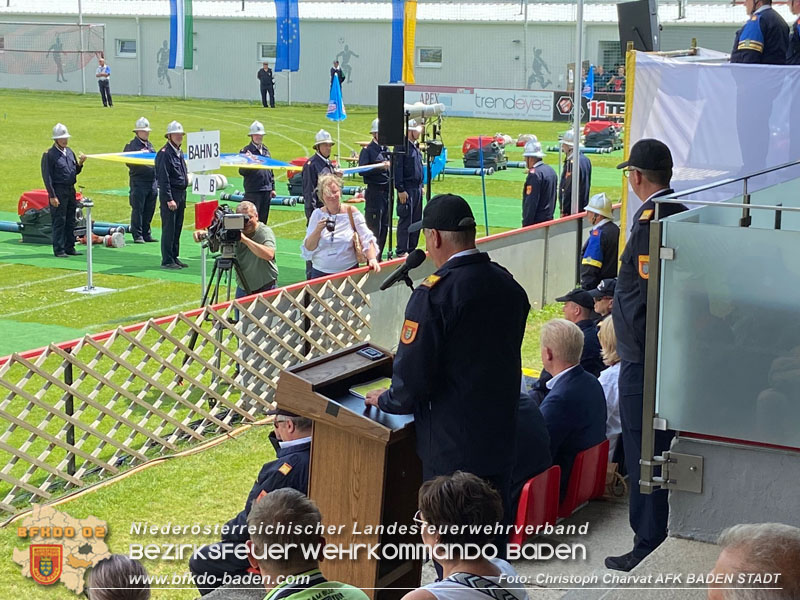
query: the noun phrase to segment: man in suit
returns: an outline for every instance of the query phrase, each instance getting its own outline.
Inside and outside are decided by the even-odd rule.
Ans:
[[[552,464],[550,452],[550,438],[544,419],[538,406],[527,393],[520,393],[515,437],[516,443],[515,461],[512,476],[511,491],[512,509],[516,509],[522,489],[528,480],[548,469]]]
[[[274,431],[270,435],[270,441],[276,448],[276,459],[264,464],[248,496],[243,509],[223,526],[222,541],[203,547],[192,556],[189,565],[196,582],[199,576],[205,575],[205,581],[198,584],[199,592],[204,595],[223,585],[225,575],[243,575],[250,565],[247,559],[246,543],[249,538],[247,519],[253,505],[270,492],[282,488],[293,488],[306,495],[308,486],[312,424],[311,420],[281,409],[273,409],[266,413],[275,416]]]
[[[550,391],[540,406],[550,437],[550,450],[554,463],[561,467],[560,497],[564,499],[573,463],[577,454],[605,440],[606,406],[603,390],[597,378],[584,370],[579,364],[583,346],[583,333],[575,324],[563,319],[553,319],[543,326],[541,332],[541,354],[543,365],[553,376],[546,384]]]

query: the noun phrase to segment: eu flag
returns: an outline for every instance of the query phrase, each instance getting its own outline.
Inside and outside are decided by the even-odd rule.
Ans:
[[[298,0],[275,0],[276,10],[277,40],[275,71],[299,71],[300,46]]]

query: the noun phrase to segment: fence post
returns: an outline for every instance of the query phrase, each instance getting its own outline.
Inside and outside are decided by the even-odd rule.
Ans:
[[[71,361],[67,360],[67,362],[64,373],[64,382],[71,387],[73,383],[73,371]],[[68,393],[66,398],[65,411],[68,416],[72,417],[74,414],[74,401],[72,393]],[[75,462],[75,454],[68,450],[68,458],[67,471],[69,475],[74,475],[76,471]],[[69,445],[73,447],[75,443],[74,424],[68,423],[66,434],[66,440]],[[72,354],[72,348],[67,348],[66,351],[68,354]]]

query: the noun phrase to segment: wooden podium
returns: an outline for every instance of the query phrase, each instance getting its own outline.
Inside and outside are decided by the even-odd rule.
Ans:
[[[364,400],[349,392],[350,387],[392,375],[392,355],[381,348],[362,343],[290,368],[282,372],[277,388],[276,399],[278,406],[314,421],[310,472],[309,495],[319,507],[325,525],[345,526],[340,536],[326,536],[326,543],[347,546],[351,544],[421,544],[420,535],[390,533],[368,535],[363,533],[367,526],[398,524],[412,525],[417,506],[417,493],[421,483],[421,464],[416,454],[413,417],[409,415],[389,415],[374,407],[365,407]],[[402,596],[420,584],[421,562],[410,560],[374,560],[363,549],[355,560],[322,561],[321,568],[326,578],[343,582],[359,587],[374,600],[391,600]],[[356,353],[367,346],[384,353],[382,358],[371,360]]]

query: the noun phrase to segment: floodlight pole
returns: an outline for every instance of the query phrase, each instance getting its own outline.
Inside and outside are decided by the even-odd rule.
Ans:
[[[583,16],[584,0],[577,0],[576,29],[576,46],[575,51],[576,57],[574,78],[573,101],[573,137],[571,207],[570,215],[579,213],[580,171],[580,130],[581,102],[583,87],[582,65],[583,59],[582,55],[583,23]]]

